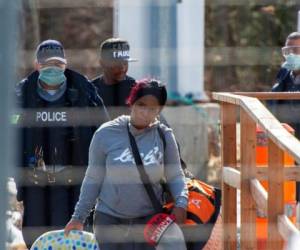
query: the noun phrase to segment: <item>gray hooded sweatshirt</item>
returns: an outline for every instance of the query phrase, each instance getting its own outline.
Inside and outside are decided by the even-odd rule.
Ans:
[[[96,210],[117,217],[130,219],[144,216],[156,213],[141,180],[132,153],[127,128],[128,123],[131,132],[135,138],[144,166],[146,172],[151,180],[154,191],[162,203],[162,192],[161,180],[165,178],[172,195],[176,202],[176,206],[187,207],[188,192],[183,172],[181,168],[177,145],[172,130],[164,125],[160,125],[165,136],[166,144],[165,150],[158,131],[159,121],[155,122],[152,126],[140,131],[131,126],[129,116],[121,116],[113,120],[103,124],[95,133],[90,144],[89,155],[89,164],[81,188],[79,200],[76,205],[72,218],[83,222],[88,215],[96,202]]]

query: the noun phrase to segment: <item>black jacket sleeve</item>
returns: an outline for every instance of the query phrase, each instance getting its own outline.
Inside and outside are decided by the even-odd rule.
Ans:
[[[272,87],[271,91],[274,92],[281,92],[288,91],[286,84],[286,83],[289,79],[288,80],[290,73],[291,72],[284,68],[280,68],[280,69],[277,74],[276,78],[276,82]],[[280,100],[268,100],[266,104],[270,111],[275,115],[277,114],[278,105],[280,104]]]

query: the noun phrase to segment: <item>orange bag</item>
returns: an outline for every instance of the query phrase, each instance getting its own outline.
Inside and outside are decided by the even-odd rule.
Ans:
[[[189,198],[187,210],[187,219],[184,226],[182,228],[185,238],[187,245],[187,250],[197,250],[202,249],[208,240],[211,234],[214,225],[218,217],[220,211],[221,199],[221,190],[210,185],[202,181],[192,178],[194,179],[188,179]],[[169,212],[173,209],[174,203],[170,202],[165,205],[165,209]]]

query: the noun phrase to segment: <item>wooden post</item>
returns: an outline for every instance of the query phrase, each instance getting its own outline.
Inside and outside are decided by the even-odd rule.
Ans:
[[[223,166],[236,168],[237,163],[236,156],[236,111],[237,107],[235,105],[226,103],[222,103],[221,110],[222,127],[221,128],[221,140],[222,150],[221,154]],[[237,239],[236,241],[237,233],[236,200],[236,189],[231,187],[222,181],[222,203],[223,225],[223,244],[224,250],[237,250]]]
[[[283,249],[283,245],[284,243],[283,239],[278,230],[277,224],[278,216],[284,214],[284,166],[283,168],[284,160],[284,153],[273,141],[269,139],[268,142],[268,156],[269,154],[268,162],[269,166],[268,167],[268,172],[269,190],[270,194],[268,198],[268,234],[267,245],[269,250],[278,249]]]
[[[247,113],[243,110],[241,110],[241,176],[241,249],[257,249],[256,232],[256,211],[255,202],[252,196],[251,191],[251,179],[255,178],[256,168],[256,124]]]

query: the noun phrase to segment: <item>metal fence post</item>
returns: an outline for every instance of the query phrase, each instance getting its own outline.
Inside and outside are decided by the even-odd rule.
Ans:
[[[17,37],[18,33],[17,24],[18,24],[17,17],[18,17],[17,13],[20,7],[20,1],[16,0],[10,1],[4,0],[0,0],[0,32],[1,36],[0,43],[0,75],[1,79],[0,104],[0,115],[1,119],[0,126],[0,136],[1,140],[0,149],[0,168],[1,166],[0,182],[0,249],[5,249],[6,235],[6,221],[7,199],[7,177],[14,165],[12,163],[11,158],[12,160],[13,151],[9,122],[9,115],[13,108],[12,92],[12,88],[15,82],[16,64],[17,45],[18,41]]]
[[[298,18],[297,27],[297,31],[300,32],[300,9],[298,12]]]

